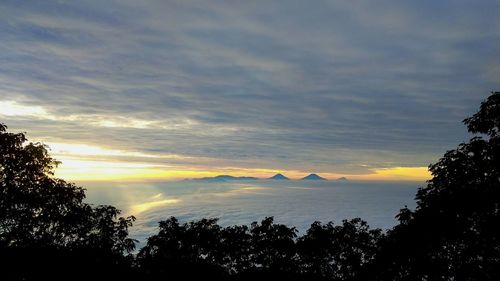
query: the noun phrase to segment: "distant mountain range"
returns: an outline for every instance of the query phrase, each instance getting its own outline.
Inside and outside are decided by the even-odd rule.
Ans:
[[[260,178],[254,177],[250,177],[244,176],[238,177],[227,175],[217,175],[219,176],[211,177],[207,177],[191,179],[194,180],[199,181],[216,182],[239,181],[256,180],[260,180]],[[314,173],[312,173],[299,180],[328,180]],[[268,180],[289,180],[291,179],[281,173],[277,173],[277,174],[269,178],[266,179]],[[342,177],[337,179],[337,181],[345,181],[348,179],[344,177]]]
[[[207,177],[194,179],[194,180],[203,181],[221,182],[232,181],[251,180],[258,180],[258,178],[254,177],[236,177],[228,175],[217,175],[219,176],[211,177]]]

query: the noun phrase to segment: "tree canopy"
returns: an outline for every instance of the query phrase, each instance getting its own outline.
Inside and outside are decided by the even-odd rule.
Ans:
[[[14,279],[27,279],[33,271],[21,268],[38,268],[38,279],[45,273],[54,277],[56,272],[65,270],[59,266],[65,265],[83,273],[84,267],[106,264],[110,266],[135,248],[135,241],[128,237],[128,230],[135,218],[117,218],[121,211],[111,206],[91,206],[83,201],[85,197],[84,189],[73,184],[53,177],[53,170],[59,163],[51,158],[45,145],[38,143],[28,143],[24,133],[7,133],[5,124],[0,124],[0,258],[5,269],[3,273]],[[60,264],[54,264],[57,260]]]
[[[471,117],[464,120],[470,133],[485,135],[474,136],[469,142],[460,144],[456,149],[447,151],[438,162],[429,166],[433,177],[428,182],[427,186],[419,189],[416,196],[416,210],[403,209],[397,216],[400,223],[389,232],[382,248],[376,259],[378,268],[387,268],[378,272],[381,280],[500,280],[500,197],[500,138],[499,134],[500,114],[500,92],[494,92],[487,100],[482,103],[479,111]]]

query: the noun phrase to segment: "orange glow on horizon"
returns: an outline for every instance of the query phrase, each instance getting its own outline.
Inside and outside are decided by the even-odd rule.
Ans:
[[[62,164],[55,170],[55,176],[66,180],[83,182],[88,181],[142,181],[167,180],[165,181],[199,178],[204,177],[213,177],[219,175],[244,176],[251,176],[259,178],[267,178],[279,172],[292,179],[300,179],[309,173],[305,172],[292,170],[282,171],[267,169],[259,169],[228,167],[223,167],[217,168],[169,166],[142,163],[120,162],[91,160],[69,159],[62,159]],[[372,173],[366,174],[348,174],[326,173],[317,173],[321,176],[330,180],[334,180],[344,176],[352,180],[386,180],[415,181],[424,181],[432,178],[426,167],[394,167],[388,168],[374,169]]]
[[[50,142],[48,144],[55,158],[63,162],[55,171],[55,176],[71,181],[150,181],[163,180],[167,181],[208,177],[213,177],[218,175],[249,176],[266,179],[277,173],[281,173],[292,179],[299,179],[309,174],[309,171],[248,168],[217,166],[217,159],[203,158],[172,154],[164,155],[156,155],[133,151],[105,148],[93,145]],[[366,173],[345,173],[317,172],[320,176],[332,180],[344,177],[353,180],[378,180],[423,181],[432,178],[427,167],[391,167],[389,168],[375,168]],[[200,166],[172,165],[164,163],[184,159],[196,160]]]

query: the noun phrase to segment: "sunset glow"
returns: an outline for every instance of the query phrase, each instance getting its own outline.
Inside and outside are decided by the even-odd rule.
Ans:
[[[73,181],[168,181],[225,175],[267,178],[279,172],[295,180],[312,173],[334,180],[343,177],[354,180],[399,181],[423,181],[431,177],[426,167],[437,161],[444,151],[467,139],[467,131],[457,122],[471,114],[489,91],[499,85],[495,42],[498,37],[493,20],[496,15],[492,9],[465,3],[432,7],[423,3],[373,4],[343,2],[287,5],[277,2],[234,4],[180,2],[174,5],[167,3],[96,2],[81,4],[63,1],[40,4],[18,4],[14,1],[0,4],[5,28],[0,30],[0,120],[14,132],[26,132],[30,140],[47,144],[53,157],[62,162],[55,175]]]
[[[96,160],[90,160],[74,158],[57,158],[62,159],[61,163],[56,170],[56,176],[69,180],[81,182],[86,181],[110,181],[165,180],[169,181],[174,180],[189,179],[207,177],[213,177],[219,175],[248,176],[262,178],[267,178],[277,173],[281,173],[285,174],[292,179],[299,179],[308,174],[308,171],[291,171],[258,169],[249,169],[233,167],[175,167],[165,165],[142,162],[143,163],[135,162]],[[351,174],[321,173],[322,176],[333,180],[342,177],[347,177],[353,180],[397,180],[424,181],[430,178],[430,174],[426,167],[396,167],[390,168],[375,169],[373,172],[365,174]],[[116,155],[109,150],[102,154],[98,154],[99,150],[89,150],[88,155],[81,151],[77,151],[81,154],[90,156],[99,155]],[[124,153],[124,155],[129,155],[129,153]]]

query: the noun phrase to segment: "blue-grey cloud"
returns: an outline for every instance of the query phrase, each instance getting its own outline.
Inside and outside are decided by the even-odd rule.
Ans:
[[[1,1],[0,13],[0,101],[15,101],[22,106],[41,106],[48,116],[0,116],[11,128],[28,131],[31,137],[60,142],[81,142],[150,153],[167,153],[217,159],[220,166],[283,168],[326,171],[366,172],[367,167],[408,166],[426,166],[446,150],[467,139],[466,131],[459,121],[472,113],[491,90],[500,88],[500,25],[498,1],[439,1],[398,2],[390,1],[360,1],[352,2],[254,1],[243,3],[220,1],[42,1]],[[179,164],[196,164],[180,159]]]
[[[136,184],[124,184],[112,186],[105,184],[88,185],[88,200],[97,204],[112,204],[122,209],[125,215],[135,214],[137,220],[132,230],[132,236],[143,242],[157,230],[158,222],[174,216],[183,222],[209,217],[220,218],[221,225],[248,225],[254,221],[259,221],[268,216],[273,216],[277,222],[293,226],[303,233],[307,230],[312,222],[316,221],[340,223],[344,219],[359,217],[363,218],[373,227],[388,229],[396,223],[395,213],[406,204],[411,209],[415,205],[413,198],[419,183],[399,182],[395,183],[322,181],[305,183],[300,181],[285,182],[253,181],[245,183],[201,183],[191,182]]]

